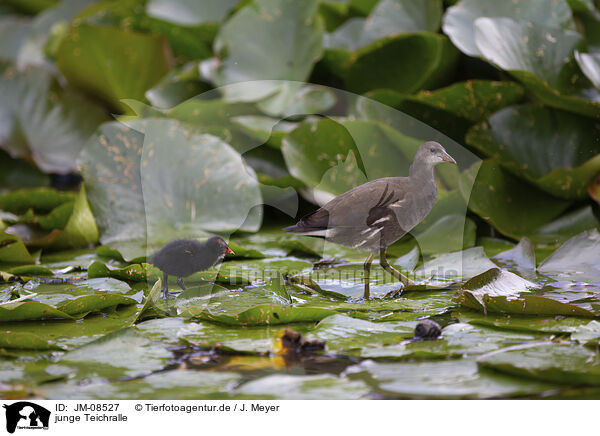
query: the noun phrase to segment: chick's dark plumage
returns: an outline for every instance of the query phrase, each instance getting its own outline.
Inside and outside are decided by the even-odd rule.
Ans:
[[[166,244],[159,250],[150,256],[148,260],[163,272],[163,293],[166,300],[168,292],[167,280],[169,275],[173,275],[178,277],[178,283],[184,291],[186,288],[182,279],[194,273],[208,269],[224,259],[225,253],[233,254],[233,252],[221,237],[215,236],[203,243],[193,239],[182,239],[174,240]]]

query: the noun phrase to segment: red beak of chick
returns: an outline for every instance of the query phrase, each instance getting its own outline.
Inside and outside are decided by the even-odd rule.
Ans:
[[[233,250],[231,250],[228,246],[225,250],[225,253],[228,254],[233,255],[235,254]]]

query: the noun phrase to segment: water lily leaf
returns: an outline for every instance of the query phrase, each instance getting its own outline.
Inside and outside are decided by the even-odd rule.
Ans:
[[[140,172],[140,157],[143,147],[144,135],[138,131],[121,123],[112,122],[103,124],[86,144],[79,158],[79,167],[85,182],[91,208],[99,229],[101,242],[119,250],[125,259],[129,260],[133,258],[146,255],[144,247],[146,236],[146,218],[143,199]]]
[[[273,342],[282,331],[278,328],[253,327],[235,328],[229,326],[225,327],[220,325],[208,323],[189,322],[181,326],[177,333],[178,340],[186,343],[205,348],[212,348],[217,346],[224,350],[238,353],[261,354],[269,353],[273,348]]]
[[[381,345],[373,343],[361,350],[361,358],[400,360],[425,358],[429,359],[442,358],[442,359],[463,357],[471,355],[481,354],[507,346],[540,339],[543,335],[530,332],[526,333],[512,333],[460,323],[447,325],[443,330],[441,337],[434,341],[417,341],[405,340],[396,344],[385,344]]]
[[[137,312],[137,307],[133,305],[128,305],[113,312],[96,315],[91,315],[77,322],[69,320],[22,321],[2,324],[2,333],[0,333],[0,342],[3,348],[17,349],[58,350],[70,349],[79,346],[96,339],[103,335],[131,324]]]
[[[273,374],[246,383],[237,388],[236,392],[247,395],[256,395],[262,398],[271,398],[297,400],[318,398],[335,400],[346,399],[359,399],[365,397],[370,392],[370,388],[361,380],[350,380],[345,377],[340,377],[329,374],[307,375]]]
[[[596,88],[600,90],[600,54],[596,53],[582,53],[578,51],[575,51],[575,58],[579,66],[583,72],[590,81]]]
[[[64,174],[76,170],[75,159],[85,141],[98,125],[107,118],[105,113],[99,106],[80,95],[60,86],[48,70],[37,67],[29,67],[18,73],[13,66],[2,64],[0,68],[0,91],[3,97],[0,109],[5,119],[0,130],[0,147],[4,149],[13,157],[31,157],[43,172]]]
[[[331,353],[344,354],[361,355],[361,348],[377,343],[379,346],[383,346],[398,343],[404,339],[412,337],[414,333],[415,322],[397,322],[375,323],[338,314],[330,316],[320,321],[318,325],[309,331],[309,336],[318,338],[326,341],[327,351]]]
[[[559,28],[575,30],[575,24],[567,1],[539,0],[529,1],[517,0],[509,2],[496,2],[492,0],[463,0],[448,8],[443,18],[443,31],[461,51],[469,56],[477,56],[481,54],[476,43],[475,21],[480,17],[504,17]]]
[[[325,68],[344,82],[346,90],[361,94],[374,89],[387,88],[407,94],[423,89],[431,89],[444,85],[454,69],[458,59],[458,52],[446,36],[425,32],[420,32],[384,37],[356,51],[352,51],[344,49],[327,49],[324,54],[322,63]]]
[[[255,231],[259,228],[262,218],[262,199],[254,171],[245,165],[240,155],[228,144],[211,135],[194,134],[184,125],[174,120],[162,119],[153,119],[146,122],[144,127],[145,137],[141,160],[141,176],[149,243],[153,245],[162,244],[173,238],[205,235],[209,232],[218,232],[239,230]]]
[[[36,166],[29,162],[21,159],[13,159],[5,152],[0,150],[0,189],[16,189],[33,187],[46,186],[50,185],[50,179],[48,175],[42,173]]]
[[[584,199],[587,195],[587,186],[600,170],[600,159],[596,157],[600,150],[600,145],[596,145],[596,138],[600,137],[600,129],[592,119],[536,105],[525,105],[506,108],[492,115],[487,122],[473,127],[466,136],[467,143],[494,159],[498,163],[516,175],[524,178],[541,189],[557,197],[569,199]],[[542,160],[540,156],[549,156]]]
[[[321,56],[322,46],[323,23],[317,14],[318,2],[314,0],[299,2],[288,0],[255,0],[239,10],[221,26],[215,41],[215,50],[220,59],[210,78],[218,87],[243,82],[238,86],[227,86],[223,90],[228,101],[240,100],[249,101],[262,99],[278,92],[288,93],[290,88],[297,88],[298,84],[291,82],[259,82],[252,84],[242,83],[248,81],[268,79],[277,79],[302,82],[306,81],[314,63]],[[273,35],[289,35],[285,38],[273,38]],[[296,29],[293,33],[288,32],[290,28]]]
[[[403,0],[381,0],[375,7],[368,18],[351,18],[330,34],[325,35],[324,42],[325,47],[338,49],[357,50],[383,37],[399,34],[423,31],[436,32],[439,28],[442,12],[442,5],[440,0],[428,0],[420,2],[414,2]]]
[[[201,24],[208,22],[218,22],[222,20],[233,7],[237,5],[238,0],[214,0],[202,3],[202,5],[194,1],[186,0],[150,0],[146,5],[146,12],[149,16],[186,26],[191,26]]]
[[[0,319],[2,322],[11,321],[17,321],[39,319],[61,318],[72,319],[73,317],[68,314],[49,305],[34,301],[19,301],[0,304]]]
[[[535,242],[535,232],[540,228],[558,217],[570,205],[568,201],[559,199],[542,192],[505,171],[497,164],[489,159],[480,164],[476,164],[464,173],[460,181],[461,190],[463,194],[469,201],[469,209],[488,222],[502,234],[516,238],[527,236]],[[467,184],[472,187],[470,194],[465,192],[464,188]]]
[[[502,267],[519,271],[530,272],[535,271],[536,265],[535,253],[534,248],[531,242],[528,238],[525,237],[520,240],[518,244],[509,250],[503,251],[492,258]]]
[[[60,71],[71,84],[83,89],[101,99],[117,110],[126,110],[127,108],[120,100],[126,98],[141,100],[144,98],[144,92],[153,86],[168,70],[167,54],[161,38],[151,35],[123,30],[118,28],[81,23],[71,27],[68,34],[61,42],[56,54],[56,62]]]
[[[416,276],[426,279],[427,284],[435,285],[450,284],[467,280],[497,266],[486,256],[482,247],[474,247],[468,249],[456,252],[442,254],[426,262],[414,272]]]
[[[538,269],[540,273],[549,275],[556,278],[568,278],[572,280],[583,280],[596,281],[600,280],[600,265],[597,260],[600,247],[600,233],[595,229],[581,233],[573,237],[567,241],[543,262]]]
[[[598,116],[600,112],[600,94],[580,71],[572,54],[582,43],[582,38],[579,33],[554,27],[515,21],[507,18],[478,18],[475,23],[475,40],[478,48],[486,59],[503,69],[508,71],[541,101],[550,106],[571,111],[589,116]]]
[[[591,385],[600,385],[600,361],[596,352],[574,344],[558,343],[532,343],[511,347],[493,352],[478,358],[478,366],[485,368],[489,368],[503,373],[556,383],[560,383]]]
[[[143,399],[152,400],[156,399],[187,400],[197,399],[200,391],[204,398],[216,399],[221,398],[228,398],[228,393],[239,383],[240,375],[232,372],[206,372],[194,370],[185,370],[177,369],[151,374],[139,379],[107,383],[100,381],[91,384],[63,383],[45,384],[39,391],[44,398],[53,399],[70,398],[83,400],[102,399]]]
[[[242,311],[234,315],[218,314],[216,315],[202,309],[198,310],[191,307],[187,308],[181,315],[185,317],[193,317],[202,320],[217,322],[221,324],[243,326],[268,325],[274,325],[301,322],[311,322],[318,321],[326,317],[335,313],[335,311],[328,309],[319,308],[272,305],[266,304],[253,307]]]
[[[358,365],[349,368],[346,372],[351,379],[362,379],[373,380],[377,387],[376,391],[391,398],[458,399],[475,399],[513,397],[542,393],[556,388],[556,385],[514,377],[487,371],[478,370],[477,363],[469,359],[460,359],[456,360],[434,362],[384,363],[367,360]]]
[[[389,90],[375,91],[368,96],[401,110],[413,108],[420,104],[424,108],[435,108],[472,122],[477,122],[486,119],[493,113],[505,107],[519,102],[524,97],[524,90],[519,84],[512,82],[502,82],[482,80],[467,80],[469,81],[455,83],[447,87],[430,91],[421,91],[413,95],[405,95]],[[385,91],[385,95],[380,94]]]
[[[73,202],[76,198],[76,194],[69,192],[62,192],[54,189],[43,187],[30,189],[22,189],[9,192],[0,196],[0,209],[18,214],[22,214],[31,209],[38,213],[50,212],[57,207],[68,202]]]
[[[531,291],[539,286],[507,271],[494,268],[466,282],[460,294],[452,300],[460,305],[486,313],[502,313],[528,315],[562,315],[588,317],[598,316],[595,312],[582,305],[552,298],[550,293],[535,295]]]
[[[209,90],[209,85],[201,81],[198,72],[198,64],[195,62],[191,62],[172,70],[153,87],[145,92],[145,96],[154,107],[161,109],[169,109],[191,98],[201,94]]]
[[[600,323],[594,320],[584,325],[580,325],[574,329],[571,335],[571,339],[575,340],[581,343],[592,345],[597,345],[600,338]]]
[[[17,236],[3,232],[0,232],[0,262],[18,264],[32,264],[36,262],[28,251],[21,239]]]
[[[462,321],[474,325],[494,328],[501,330],[529,332],[537,332],[549,334],[569,334],[578,330],[579,326],[589,323],[589,318],[584,318],[557,316],[517,316],[513,314],[503,315],[488,313],[487,315],[469,310],[464,310],[452,312],[452,316]]]
[[[369,180],[408,173],[410,151],[416,150],[420,144],[418,140],[405,136],[394,130],[378,123],[358,120],[340,120],[322,119],[305,121],[283,138],[282,153],[291,174],[314,190],[313,199],[319,203],[323,203],[332,198],[333,194],[338,195]]]
[[[165,345],[154,342],[144,336],[132,328],[124,328],[108,334],[98,339],[66,353],[59,360],[60,364],[76,367],[78,378],[95,378],[99,377],[113,379],[141,376],[153,371],[157,371],[165,367],[172,356],[171,352],[167,350]]]

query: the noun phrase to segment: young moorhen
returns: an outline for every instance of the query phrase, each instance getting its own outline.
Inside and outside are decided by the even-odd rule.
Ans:
[[[338,196],[313,213],[305,216],[295,225],[283,229],[289,232],[322,237],[329,241],[354,248],[371,251],[364,264],[364,298],[368,299],[370,295],[369,282],[371,264],[375,255],[379,253],[381,266],[395,277],[403,282],[405,286],[413,282],[389,264],[385,254],[387,247],[398,240],[424,219],[437,201],[437,191],[433,169],[436,164],[443,162],[457,163],[438,142],[429,141],[419,147],[410,168],[409,177],[388,177],[374,180],[356,187]]]
[[[182,289],[187,290],[183,282],[183,277],[186,277],[196,272],[205,270],[213,266],[224,259],[225,254],[235,254],[221,237],[215,236],[202,243],[194,239],[184,239],[174,240],[168,243],[149,257],[149,263],[153,264],[163,272],[163,297],[167,301],[168,291],[168,287],[167,283],[169,275],[173,275],[178,277],[177,282]]]

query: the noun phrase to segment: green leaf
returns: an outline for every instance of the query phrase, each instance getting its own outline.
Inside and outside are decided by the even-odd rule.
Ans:
[[[189,26],[197,25],[209,22],[220,22],[238,2],[238,0],[212,0],[206,1],[201,4],[192,0],[149,0],[146,5],[146,13],[150,16],[182,25]]]
[[[574,50],[582,45],[582,36],[575,32],[554,27],[518,22],[505,18],[478,18],[475,24],[475,33],[477,46],[486,59],[509,72],[540,100],[547,105],[575,112],[584,115],[596,117],[600,115],[600,94],[591,85],[578,68],[573,56]]]
[[[460,180],[462,195],[469,200],[469,209],[488,222],[500,232],[505,235],[515,238],[527,236],[534,240],[536,231],[557,218],[569,206],[570,202],[551,196],[524,182],[504,170],[492,160],[486,160],[480,164],[476,164],[464,173]],[[472,186],[470,193],[465,188]]]
[[[198,310],[191,307],[187,308],[182,314],[185,317],[191,317],[203,320],[211,321],[223,324],[241,326],[268,325],[273,325],[303,322],[311,322],[318,321],[326,317],[335,313],[335,311],[329,309],[272,305],[260,305],[242,311],[234,315],[217,314],[216,315],[202,309]]]
[[[565,279],[581,281],[596,281],[600,280],[600,264],[598,260],[600,251],[600,234],[595,228],[572,237],[567,241],[544,261],[537,270],[541,273],[549,275],[558,279]]]
[[[534,343],[515,346],[487,354],[478,359],[478,366],[488,368],[504,373],[539,380],[562,384],[591,385],[600,385],[600,360],[596,352],[574,344],[558,343]]]
[[[327,49],[322,60],[323,65],[335,75],[342,79],[346,90],[356,93],[363,93],[374,89],[387,88],[408,94],[423,89],[430,89],[438,87],[448,82],[448,77],[452,74],[458,59],[458,52],[446,36],[425,32],[384,37],[362,48],[355,52],[342,49]]]
[[[418,277],[426,279],[424,283],[434,286],[446,285],[467,280],[487,270],[496,266],[493,262],[488,259],[482,247],[474,247],[465,250],[449,253],[442,254],[426,262],[414,272]]]
[[[526,315],[563,315],[587,317],[597,316],[597,312],[584,308],[585,304],[570,303],[566,301],[561,301],[552,297],[550,292],[545,297],[543,292],[536,296],[532,291],[537,285],[507,271],[494,268],[469,280],[464,286],[462,292],[452,300],[463,306],[488,313],[502,313]]]
[[[443,25],[443,31],[462,52],[469,56],[477,56],[481,54],[476,43],[476,20],[481,17],[504,17],[552,27],[575,30],[575,25],[569,5],[563,0],[513,0],[509,2],[500,2],[492,0],[462,0],[455,5],[448,8],[444,16]]]
[[[168,70],[168,62],[162,39],[152,35],[133,32],[111,27],[91,25],[83,23],[71,27],[69,34],[63,39],[56,54],[57,67],[70,83],[101,99],[117,110],[123,110],[127,108],[120,100],[127,98],[140,100],[144,99],[144,92],[153,86]]]
[[[50,212],[57,207],[68,202],[72,202],[77,198],[76,194],[69,192],[62,192],[51,188],[41,187],[40,188],[24,189],[9,192],[0,196],[0,209],[17,214],[21,214],[31,209],[38,213]]]
[[[600,90],[600,53],[582,53],[575,50],[575,58],[578,64],[582,71],[585,75],[596,88]]]
[[[214,45],[219,61],[211,75],[213,81],[218,87],[243,82],[238,86],[227,86],[223,90],[228,101],[241,100],[248,101],[262,99],[278,92],[287,92],[286,87],[297,87],[297,84],[265,81],[264,79],[272,79],[305,82],[312,69],[312,65],[321,56],[322,46],[323,23],[317,14],[318,2],[314,0],[299,2],[292,0],[255,0],[239,10],[221,26]],[[243,83],[254,80],[262,81],[251,84]],[[274,39],[273,35],[285,36]],[[291,27],[295,32],[288,32]]]
[[[71,214],[61,234],[53,245],[56,248],[70,248],[86,246],[97,243],[99,238],[97,226],[89,206],[86,194],[85,185],[82,184]]]
[[[372,380],[376,385],[376,390],[386,398],[459,399],[478,399],[516,397],[526,395],[538,394],[555,389],[557,385],[529,380],[519,377],[513,377],[493,372],[479,370],[475,361],[467,359],[456,359],[447,361],[434,362],[382,363],[367,360],[348,369],[351,379],[363,379]]]
[[[64,174],[74,171],[76,158],[84,142],[99,124],[106,119],[106,114],[98,105],[67,88],[62,88],[47,69],[35,67],[29,67],[19,72],[12,66],[3,63],[0,67],[0,92],[3,96],[0,109],[7,116],[0,129],[0,147],[6,150],[12,157],[31,157],[43,172]]]
[[[152,105],[160,109],[169,109],[191,98],[201,94],[209,90],[209,85],[200,81],[198,70],[198,64],[195,62],[191,62],[172,70],[153,87],[145,92],[145,96]]]
[[[0,262],[6,263],[23,264],[32,264],[36,262],[30,254],[20,238],[17,236],[3,232],[0,232]]]
[[[535,271],[536,267],[536,261],[534,248],[531,242],[528,238],[525,237],[520,240],[518,244],[509,250],[503,251],[493,256],[494,261],[505,268],[529,272]]]
[[[243,384],[236,391],[245,395],[256,395],[262,398],[277,398],[293,400],[303,400],[316,398],[333,400],[365,398],[371,390],[363,380],[352,380],[344,376],[340,377],[329,374],[306,375],[274,374]]]
[[[436,32],[439,28],[442,12],[442,5],[440,0],[427,0],[419,2],[415,2],[408,0],[381,0],[367,18],[351,18],[330,34],[325,35],[324,44],[326,48],[357,50],[383,37],[399,34],[423,31]]]
[[[582,199],[587,197],[587,186],[600,171],[600,160],[597,156],[600,152],[600,144],[595,143],[600,134],[600,128],[592,119],[536,105],[524,105],[505,108],[491,116],[488,121],[473,127],[466,136],[467,143],[484,153],[514,174],[527,180],[541,189],[557,197],[569,199]],[[542,155],[549,158],[541,159]]]

